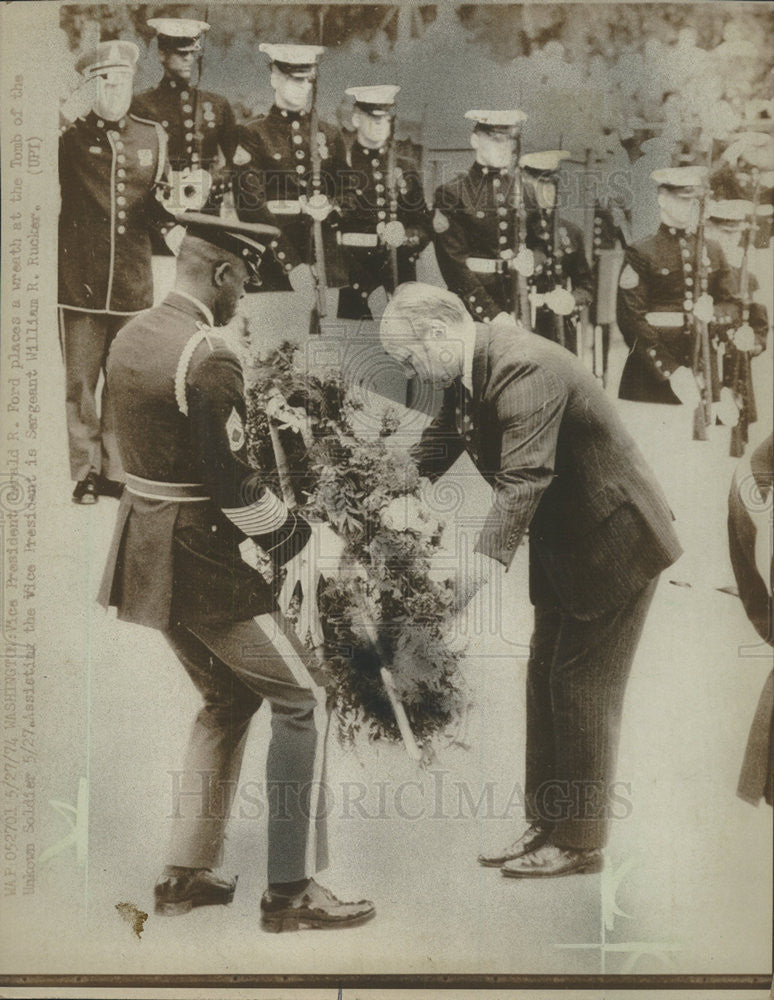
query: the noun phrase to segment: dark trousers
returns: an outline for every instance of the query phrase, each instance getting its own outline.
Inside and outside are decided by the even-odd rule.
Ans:
[[[215,868],[222,864],[227,823],[233,809],[238,816],[241,806],[252,823],[263,811],[268,813],[268,882],[292,882],[313,875],[328,864],[325,812],[325,745],[329,720],[323,689],[317,686],[310,671],[315,669],[308,654],[283,616],[278,612],[218,626],[176,626],[163,633],[205,700],[192,729],[172,811],[173,821],[169,864],[194,868]],[[271,737],[267,757],[264,801],[254,784],[239,786],[241,765],[251,719],[265,699],[271,707]]]
[[[558,606],[543,602],[536,605],[527,680],[526,802],[528,819],[554,825],[553,842],[561,846],[582,849],[602,847],[606,841],[611,806],[615,809],[615,770],[625,686],[657,581],[653,581],[627,603],[611,613],[589,621],[578,620],[564,613]]]
[[[89,472],[99,473],[110,479],[123,481],[124,475],[118,450],[106,380],[104,376],[108,352],[115,336],[131,316],[115,314],[95,314],[59,307],[60,343],[65,367],[66,387],[66,412],[71,478],[76,481],[84,479]],[[103,378],[101,394],[97,393],[101,374]]]

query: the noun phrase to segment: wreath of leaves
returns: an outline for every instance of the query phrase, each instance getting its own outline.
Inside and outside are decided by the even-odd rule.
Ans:
[[[461,654],[450,649],[444,639],[453,611],[452,589],[429,578],[430,563],[441,542],[442,522],[420,499],[418,468],[409,454],[390,440],[399,426],[394,412],[386,411],[378,439],[359,439],[352,423],[357,407],[349,398],[338,371],[307,372],[297,364],[297,348],[287,342],[263,359],[252,360],[249,376],[247,438],[251,458],[275,491],[281,489],[265,407],[272,391],[279,390],[289,404],[308,415],[314,442],[308,450],[298,431],[280,431],[298,507],[310,518],[327,522],[345,541],[346,557],[365,568],[365,579],[353,575],[324,581],[317,596],[326,636],[325,672],[329,696],[339,719],[339,738],[350,745],[362,730],[372,739],[400,740],[399,731],[380,671],[387,665],[417,741],[425,742],[454,725],[467,701],[458,668]],[[386,508],[408,504],[412,515],[396,528],[385,515]]]

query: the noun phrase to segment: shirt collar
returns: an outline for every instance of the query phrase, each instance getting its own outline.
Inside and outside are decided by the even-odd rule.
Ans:
[[[175,289],[175,294],[180,296],[192,302],[202,313],[210,327],[214,327],[214,318],[212,312],[205,304],[195,297],[186,292],[179,289]]]

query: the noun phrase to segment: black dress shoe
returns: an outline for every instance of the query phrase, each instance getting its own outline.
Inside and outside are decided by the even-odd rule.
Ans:
[[[504,864],[500,870],[505,877],[527,878],[554,877],[573,874],[601,872],[604,866],[604,857],[601,849],[580,850],[562,847],[548,843],[517,859],[512,860]]]
[[[494,852],[478,855],[478,862],[483,866],[501,868],[506,862],[520,857],[544,845],[550,837],[552,827],[543,826],[537,823],[532,823],[522,835],[509,846]]]
[[[302,926],[317,929],[350,926],[368,921],[375,913],[375,906],[371,901],[345,902],[340,900],[329,890],[311,879],[304,890],[290,897],[277,894],[268,889],[264,892],[261,903],[262,927],[267,931],[278,932],[298,929]]]
[[[101,475],[97,475],[97,490],[100,496],[105,496],[117,499],[121,498],[124,488],[124,483],[106,478]]]
[[[210,869],[168,867],[157,882],[154,889],[155,903],[155,913],[162,915],[177,915],[189,912],[193,907],[231,903],[236,887],[236,878],[232,880],[221,879],[214,875]]]
[[[72,501],[77,504],[88,505],[97,503],[98,499],[98,494],[97,475],[93,472],[89,472],[85,478],[77,483],[72,494]]]

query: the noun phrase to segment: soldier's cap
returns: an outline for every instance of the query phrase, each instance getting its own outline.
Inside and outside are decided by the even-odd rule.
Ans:
[[[474,122],[476,130],[499,133],[515,133],[518,127],[527,121],[528,115],[519,109],[475,109],[465,112],[464,117]]]
[[[701,193],[705,190],[709,171],[706,167],[692,166],[681,166],[654,170],[649,177],[660,187],[666,188],[674,195],[678,197],[692,198]]]
[[[324,46],[308,45],[284,44],[261,43],[258,50],[269,56],[272,65],[285,75],[300,79],[312,79],[316,73],[318,57],[325,52]]]
[[[98,76],[105,76],[112,71],[119,70],[128,70],[134,74],[139,54],[139,48],[131,41],[115,40],[101,42],[83,54],[76,63],[76,70],[89,80]]]
[[[546,150],[522,155],[519,161],[520,167],[536,177],[554,177],[559,171],[561,162],[570,158],[571,154],[566,150]]]
[[[751,166],[766,171],[774,170],[774,137],[762,132],[747,132],[735,135],[732,141],[723,154],[723,158],[733,165],[742,160]]]
[[[721,228],[734,230],[744,228],[745,223],[751,216],[753,212],[753,202],[742,199],[728,199],[728,200],[709,201],[707,211],[708,218]]]
[[[280,236],[280,230],[273,226],[228,220],[198,212],[185,212],[174,215],[176,221],[186,229],[187,233],[241,258],[253,278],[257,277],[262,259],[270,242]]]
[[[401,88],[395,85],[374,85],[372,86],[351,87],[345,90],[345,94],[352,97],[356,107],[375,117],[384,117],[392,114],[395,109],[395,97]]]
[[[165,51],[173,51],[183,53],[200,51],[203,34],[211,28],[207,22],[193,19],[165,17],[148,19],[147,25],[156,31],[159,49]]]

